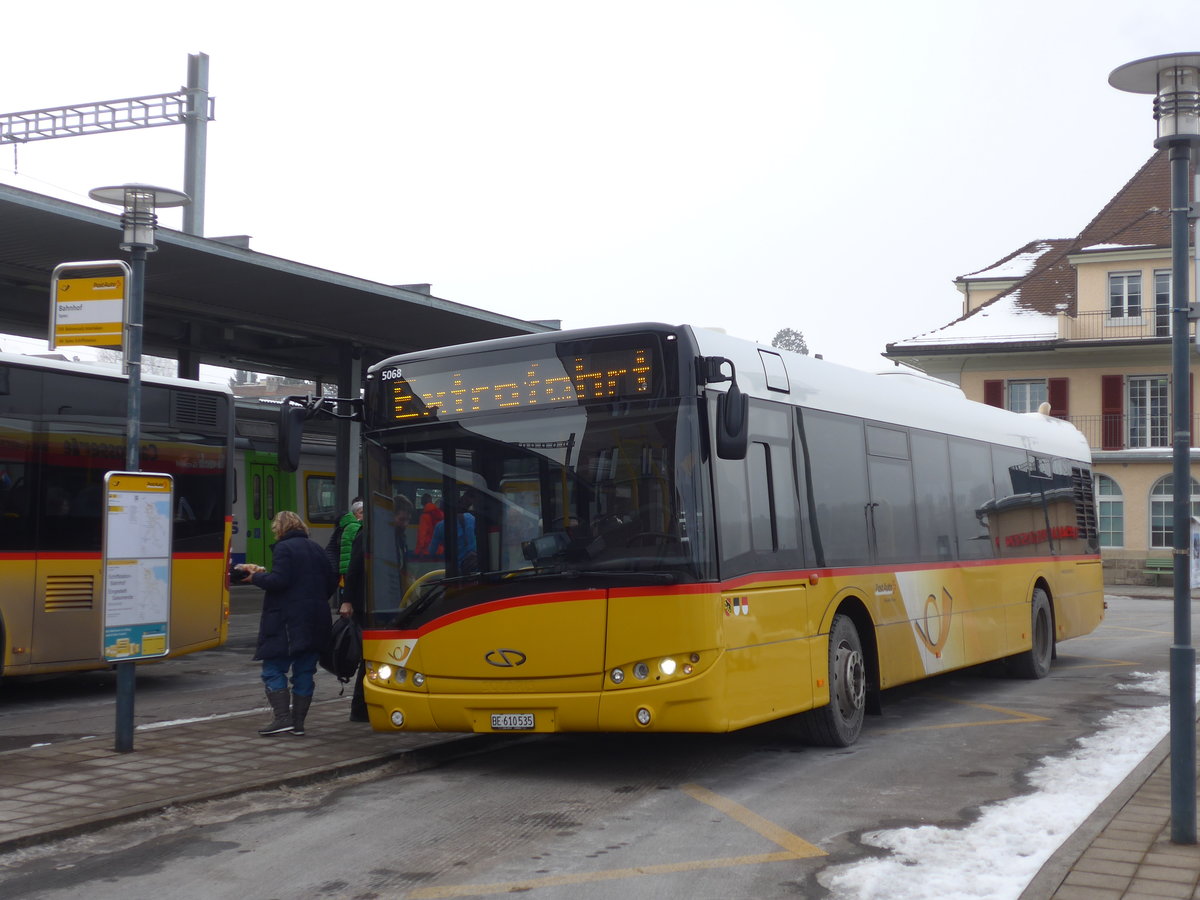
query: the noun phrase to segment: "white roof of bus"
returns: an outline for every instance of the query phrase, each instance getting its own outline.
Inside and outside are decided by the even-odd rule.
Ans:
[[[957,386],[916,377],[872,374],[803,355],[756,344],[715,331],[691,327],[701,354],[727,357],[735,364],[739,389],[750,395],[773,400],[787,399],[805,407],[855,415],[869,420],[907,426],[1032,450],[1077,461],[1090,459],[1089,447],[1082,433],[1065,421],[1036,413],[1018,414],[969,400]],[[768,390],[759,350],[777,354],[784,362],[788,374],[790,394]],[[728,382],[709,385],[715,390],[727,390]]]
[[[0,364],[30,366],[51,370],[102,377],[124,381],[126,377],[120,370],[94,362],[68,360],[51,357],[10,353],[0,353]],[[227,385],[142,373],[142,383],[160,384],[232,395],[232,391]]]

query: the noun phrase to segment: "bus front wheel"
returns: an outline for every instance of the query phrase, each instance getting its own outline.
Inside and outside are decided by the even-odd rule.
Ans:
[[[1042,679],[1049,673],[1054,652],[1054,637],[1053,620],[1049,597],[1041,587],[1034,590],[1031,602],[1031,649],[1010,658],[1010,667],[1013,674],[1020,678],[1033,679]]]
[[[801,717],[802,735],[807,742],[820,745],[844,747],[853,744],[859,737],[864,720],[867,680],[866,666],[861,641],[854,623],[848,616],[839,614],[834,618],[829,636],[828,663],[830,703],[826,706],[804,713]]]

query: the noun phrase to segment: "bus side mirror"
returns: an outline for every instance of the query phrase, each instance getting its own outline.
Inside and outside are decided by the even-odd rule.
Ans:
[[[292,405],[286,402],[281,408],[278,429],[278,455],[280,469],[287,472],[294,472],[298,469],[304,424],[307,414],[306,408]]]
[[[732,360],[717,355],[698,358],[697,377],[702,385],[725,382],[731,383],[728,391],[718,395],[715,427],[717,456],[723,459],[738,460],[745,459],[748,449],[748,399],[738,386],[736,380],[736,369]],[[730,373],[724,374],[727,365]]]
[[[716,446],[717,456],[722,459],[739,460],[746,458],[748,447],[748,416],[749,406],[747,397],[741,391],[734,380],[726,393],[718,395],[716,421]]]

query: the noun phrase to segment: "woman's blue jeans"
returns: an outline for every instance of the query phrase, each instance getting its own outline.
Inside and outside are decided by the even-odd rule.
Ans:
[[[285,690],[288,686],[288,671],[291,670],[291,689],[293,694],[300,696],[312,696],[315,690],[314,677],[318,664],[319,652],[313,651],[281,657],[262,660],[261,677],[267,691]]]

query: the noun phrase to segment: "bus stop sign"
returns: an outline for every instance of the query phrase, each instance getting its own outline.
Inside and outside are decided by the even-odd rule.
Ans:
[[[125,330],[130,266],[121,260],[105,261],[63,263],[55,267],[51,282],[51,298],[49,347],[73,346],[122,347]]]

